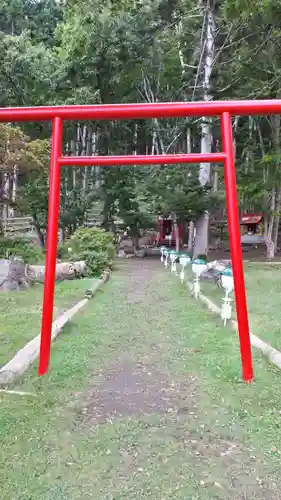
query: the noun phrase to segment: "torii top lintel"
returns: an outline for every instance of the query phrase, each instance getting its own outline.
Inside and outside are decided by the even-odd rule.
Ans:
[[[182,102],[121,104],[101,105],[78,105],[56,106],[28,107],[10,107],[0,108],[0,122],[41,121],[47,121],[58,117],[64,120],[85,120],[140,119],[197,116],[218,116],[225,112],[229,112],[232,115],[260,115],[281,114],[281,99],[273,100],[250,100],[218,101]]]

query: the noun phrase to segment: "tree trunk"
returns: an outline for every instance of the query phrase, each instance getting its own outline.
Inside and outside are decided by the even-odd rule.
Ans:
[[[275,203],[276,197],[276,192],[274,187],[272,190],[271,196],[271,200],[270,213],[268,217],[268,221],[267,226],[265,229],[265,241],[267,249],[267,258],[270,259],[274,258],[275,252],[275,247],[273,239],[274,216]]]
[[[274,229],[273,241],[274,243],[274,248],[275,254],[277,251],[278,243],[279,227],[280,221],[280,217],[279,213],[276,217]]]
[[[191,152],[191,131],[190,127],[187,128],[186,137],[186,150],[187,154],[190,154]]]
[[[219,180],[218,171],[217,168],[214,173],[213,186],[213,191],[216,192],[218,191],[218,184]]]
[[[238,125],[240,116],[236,116],[234,120],[234,124],[233,131],[234,132],[233,143],[234,157],[236,158],[237,141],[236,139],[237,135]]]
[[[82,139],[83,145],[82,154],[84,155],[91,156],[92,154],[92,128],[93,127],[84,125],[83,130],[83,135]],[[85,195],[88,192],[89,188],[89,176],[91,171],[91,167],[86,166],[85,168],[84,166],[83,185],[83,189]]]
[[[273,259],[275,255],[275,246],[273,241],[270,237],[266,242],[267,252],[267,258],[269,259]]]
[[[71,156],[75,156],[76,150],[76,142],[75,140],[71,140],[70,143],[70,154]],[[76,184],[76,167],[73,167],[72,170],[72,187],[75,188]]]
[[[95,189],[99,189],[101,185],[101,174],[100,176],[101,171],[99,166],[94,166],[92,171],[94,175],[94,185]],[[94,131],[92,134],[92,153],[93,155],[97,155],[99,152],[97,147],[98,143],[98,134]]]
[[[10,181],[9,174],[5,172],[3,174],[3,198],[8,199],[10,198],[9,194],[10,188]],[[8,211],[8,204],[6,203],[4,203],[2,207],[2,216],[4,232],[5,232],[7,227]]]
[[[178,223],[175,221],[173,224],[175,236],[176,246],[176,251],[179,252],[180,250],[180,243],[179,232]]]
[[[188,246],[188,252],[193,253],[193,249],[194,235],[194,222],[192,221],[190,221],[189,225],[189,229]]]
[[[245,169],[246,173],[252,171],[253,167],[253,147],[252,143],[253,137],[253,124],[254,124],[252,115],[251,117],[250,115],[248,118],[248,131],[249,129],[248,140],[249,142],[247,148],[245,162]]]
[[[16,165],[13,167],[12,184],[12,200],[15,204],[16,201],[17,193],[18,173],[18,169]],[[15,209],[12,205],[10,208],[9,206],[9,215],[10,217],[14,217],[15,213]]]
[[[279,159],[280,149],[280,115],[274,115],[270,117],[271,128],[272,130],[272,137],[277,160],[276,159],[276,164],[274,180],[274,187],[272,188],[270,209],[269,220],[268,228],[266,236],[267,258],[271,259],[274,258],[277,246],[279,223],[279,214],[281,201],[280,198],[280,183],[279,179],[280,163]],[[276,97],[280,97],[279,93]]]
[[[273,239],[274,245],[275,253],[277,252],[278,242],[279,229],[280,217],[281,197],[281,193],[280,189],[279,189],[276,196],[276,201],[275,214],[276,212],[275,219],[275,223]]]
[[[84,261],[74,262],[75,263],[70,262],[56,263],[56,273],[55,278],[57,281],[64,280],[69,280],[84,276],[86,271],[86,264]],[[27,280],[33,282],[44,282],[45,270],[45,265],[27,265],[26,268],[26,272]]]
[[[139,249],[139,234],[135,234],[135,233],[131,235],[131,238],[134,251],[140,250]]]
[[[174,233],[175,235],[176,251],[179,252],[180,250],[180,245],[179,230],[178,226],[176,213],[173,212],[171,215],[172,215],[172,220]]]
[[[37,219],[36,215],[33,215],[32,218],[34,227],[36,232],[38,243],[41,249],[43,250],[45,247],[45,238]]]
[[[209,214],[206,212],[196,220],[196,233],[194,246],[193,257],[195,258],[199,256],[200,255],[207,255],[208,253],[209,219]]]
[[[0,259],[0,291],[18,291],[24,289],[28,287],[28,281],[26,277],[25,269],[25,264],[18,260]]]
[[[211,92],[211,76],[215,53],[215,41],[214,37],[215,29],[215,21],[213,12],[209,5],[207,7],[207,17],[205,38],[202,49],[205,53],[204,56],[204,75],[203,80],[204,100],[208,101],[212,99]],[[194,249],[194,257],[195,257],[201,254],[207,255],[208,251],[209,221],[209,213],[205,212],[196,220],[196,235]],[[201,123],[201,153],[211,153],[212,149],[212,126],[211,119],[203,116]],[[211,165],[208,163],[200,163],[199,180],[201,185],[203,186],[210,183],[211,179]],[[204,15],[204,23],[205,21],[205,13]]]

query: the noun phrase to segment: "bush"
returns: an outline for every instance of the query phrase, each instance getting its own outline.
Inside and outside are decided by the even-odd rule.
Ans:
[[[197,257],[197,259],[199,259],[203,260],[207,262],[208,261],[207,256],[206,254],[199,254]]]
[[[114,235],[111,233],[99,228],[80,228],[74,233],[68,241],[64,243],[60,250],[61,255],[65,258],[69,258],[76,261],[81,260],[85,261],[90,275],[99,275],[105,268],[111,268],[115,256]]]
[[[43,252],[39,248],[33,247],[29,239],[19,238],[0,237],[0,258],[21,257],[24,261],[26,263],[30,264],[38,262],[44,258]]]

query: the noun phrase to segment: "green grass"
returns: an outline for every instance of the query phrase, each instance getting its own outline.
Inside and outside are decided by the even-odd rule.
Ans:
[[[249,319],[251,331],[263,340],[277,349],[281,350],[281,331],[280,327],[281,323],[281,266],[277,265],[264,264],[256,264],[245,264],[245,278]],[[212,300],[219,306],[221,306],[224,292],[213,284],[206,282],[201,283],[202,292]],[[191,272],[189,268],[188,275],[189,280],[192,280]],[[233,309],[233,317],[235,317],[235,309]]]
[[[19,349],[23,347],[27,342],[40,333],[43,285],[37,285],[29,289],[19,292],[4,292],[0,293],[0,339],[1,346],[0,357],[0,366],[9,361]],[[60,312],[73,305],[75,301],[84,298],[84,292],[92,281],[86,278],[85,280],[65,281],[56,284],[55,299],[54,317],[58,316]]]
[[[50,374],[38,380],[35,365],[16,388],[36,393],[37,397],[2,395],[0,419],[1,457],[0,468],[1,500],[150,500],[281,499],[278,489],[280,482],[281,426],[280,373],[254,352],[255,384],[245,385],[241,382],[239,352],[237,337],[232,330],[222,328],[221,323],[190,297],[178,280],[160,266],[143,277],[146,263],[139,263],[138,280],[146,279],[143,291],[138,281],[139,299],[131,304],[128,300],[128,289],[132,286],[124,271],[117,272],[103,290],[64,331],[53,345]],[[186,416],[179,417],[175,414],[113,418],[111,422],[98,425],[81,419],[86,397],[95,397],[94,389],[100,382],[101,375],[106,375],[109,366],[124,354],[137,362],[142,361],[166,371],[172,380],[185,382],[190,391],[184,403],[188,410]]]

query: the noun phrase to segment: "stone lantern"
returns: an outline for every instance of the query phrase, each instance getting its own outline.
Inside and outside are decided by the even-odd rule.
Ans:
[[[221,276],[221,284],[225,291],[225,296],[222,298],[223,302],[221,312],[221,317],[224,323],[225,326],[227,321],[227,320],[231,319],[232,311],[232,307],[231,305],[232,299],[231,295],[234,289],[234,284],[232,268],[226,268],[222,271]]]
[[[202,258],[198,258],[192,261],[192,271],[195,275],[194,282],[194,294],[195,298],[198,298],[200,293],[200,276],[208,269],[208,265],[206,259]]]
[[[170,251],[171,268],[171,272],[172,272],[176,273],[177,269],[176,264],[176,262],[179,256],[179,253],[177,251],[173,250]]]
[[[181,283],[183,283],[185,278],[185,269],[188,264],[191,263],[191,258],[189,254],[185,253],[181,253],[179,257],[179,262],[181,266],[180,279]]]
[[[160,250],[161,256],[160,260],[161,260],[162,263],[164,263],[164,259],[166,247],[165,246],[161,246]]]

